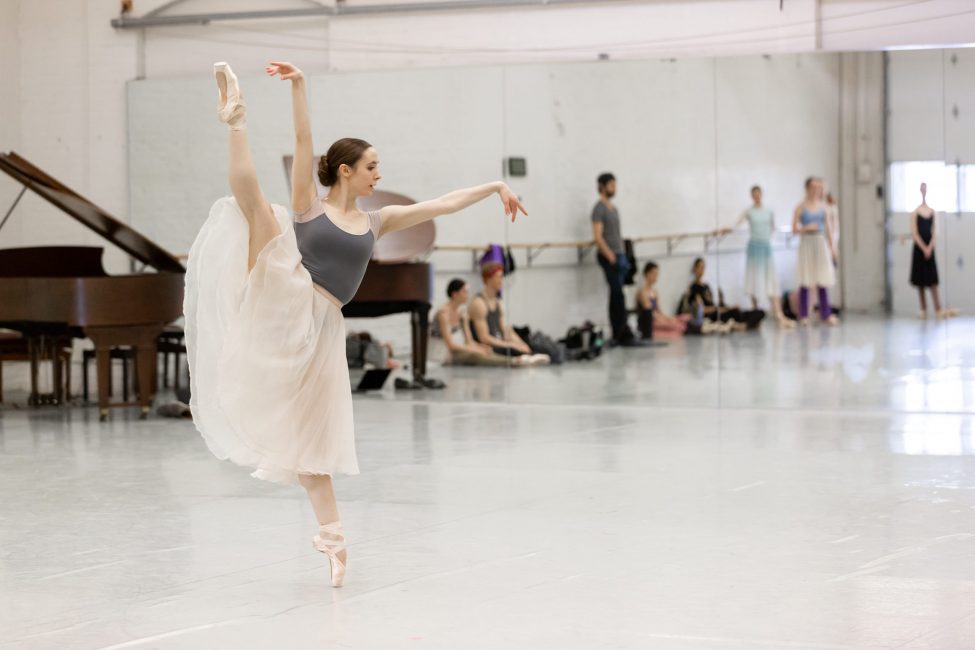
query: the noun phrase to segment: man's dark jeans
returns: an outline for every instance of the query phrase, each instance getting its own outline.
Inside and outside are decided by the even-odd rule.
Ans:
[[[633,339],[634,336],[627,323],[627,314],[623,289],[625,277],[629,269],[629,264],[625,254],[617,253],[615,264],[611,264],[601,253],[597,255],[598,261],[604,272],[610,290],[609,303],[609,315],[613,339],[617,342],[623,342]]]

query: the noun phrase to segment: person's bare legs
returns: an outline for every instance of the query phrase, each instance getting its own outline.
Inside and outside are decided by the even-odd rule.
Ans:
[[[938,285],[934,285],[930,287],[930,288],[934,310],[935,314],[940,314],[942,311],[942,305],[941,305],[939,289]],[[921,294],[923,298],[923,289],[921,289]]]
[[[218,118],[229,125],[229,183],[231,191],[249,225],[248,271],[253,267],[260,252],[268,242],[280,233],[280,228],[270,206],[259,185],[248,142],[244,103],[235,77],[227,64],[216,64],[214,72],[218,87]]]
[[[341,565],[331,564],[333,586],[342,586],[347,564],[347,554],[344,535],[342,531],[331,476],[327,475],[298,475],[299,482],[305,489],[319,525],[319,532],[314,541],[317,549],[331,557],[334,556]]]
[[[307,493],[317,520],[320,525],[333,523],[339,520],[339,516],[331,476],[327,475],[312,475],[302,474],[298,476],[300,484],[304,487]]]
[[[795,328],[795,322],[787,318],[784,313],[779,299],[773,294],[769,294],[769,300],[774,316],[779,327],[786,329]]]

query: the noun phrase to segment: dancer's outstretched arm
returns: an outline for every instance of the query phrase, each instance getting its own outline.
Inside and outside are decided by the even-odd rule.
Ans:
[[[443,215],[455,213],[496,193],[500,196],[506,216],[514,220],[519,210],[527,216],[527,211],[512,190],[501,181],[454,191],[438,198],[406,206],[387,206],[381,209],[382,224],[381,233],[383,234],[407,228]]]
[[[304,212],[317,197],[317,190],[314,180],[314,157],[305,78],[301,70],[287,62],[271,62],[265,69],[270,76],[280,75],[281,80],[290,80],[292,84],[293,118],[295,133],[295,152],[292,165],[292,208],[296,214]]]

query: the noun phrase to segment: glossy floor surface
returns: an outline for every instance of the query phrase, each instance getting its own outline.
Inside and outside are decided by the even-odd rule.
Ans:
[[[941,324],[859,319],[838,328],[681,341],[662,349],[612,350],[593,363],[521,370],[447,369],[436,372],[451,384],[445,391],[357,396],[357,437],[362,475],[336,480],[351,555],[346,587],[330,589],[325,559],[311,549],[314,520],[301,491],[262,483],[210,456],[191,424],[177,420],[140,420],[122,410],[100,424],[93,409],[0,410],[0,648],[571,648],[865,648],[975,648],[975,339],[968,321]]]

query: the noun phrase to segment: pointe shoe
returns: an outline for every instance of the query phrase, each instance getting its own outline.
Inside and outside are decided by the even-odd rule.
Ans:
[[[918,316],[919,320],[926,321],[927,319],[927,313],[925,310],[921,310],[923,311],[920,311]]]
[[[548,365],[551,363],[551,359],[549,355],[540,353],[530,355],[529,365]]]
[[[343,586],[346,570],[346,563],[339,558],[339,554],[346,550],[344,535],[342,531],[341,522],[337,521],[327,524],[321,525],[319,532],[313,539],[313,544],[315,549],[327,555],[330,563],[330,573],[332,586],[336,588]]]
[[[795,321],[783,317],[776,320],[779,328],[784,329],[795,329],[796,325]]]
[[[245,106],[236,76],[226,62],[219,62],[214,64],[214,75],[218,88],[218,119],[227,124],[231,130],[241,130],[246,128],[245,117]]]
[[[821,322],[826,325],[833,326],[839,325],[840,321],[838,317],[834,314],[832,314],[827,318]]]

